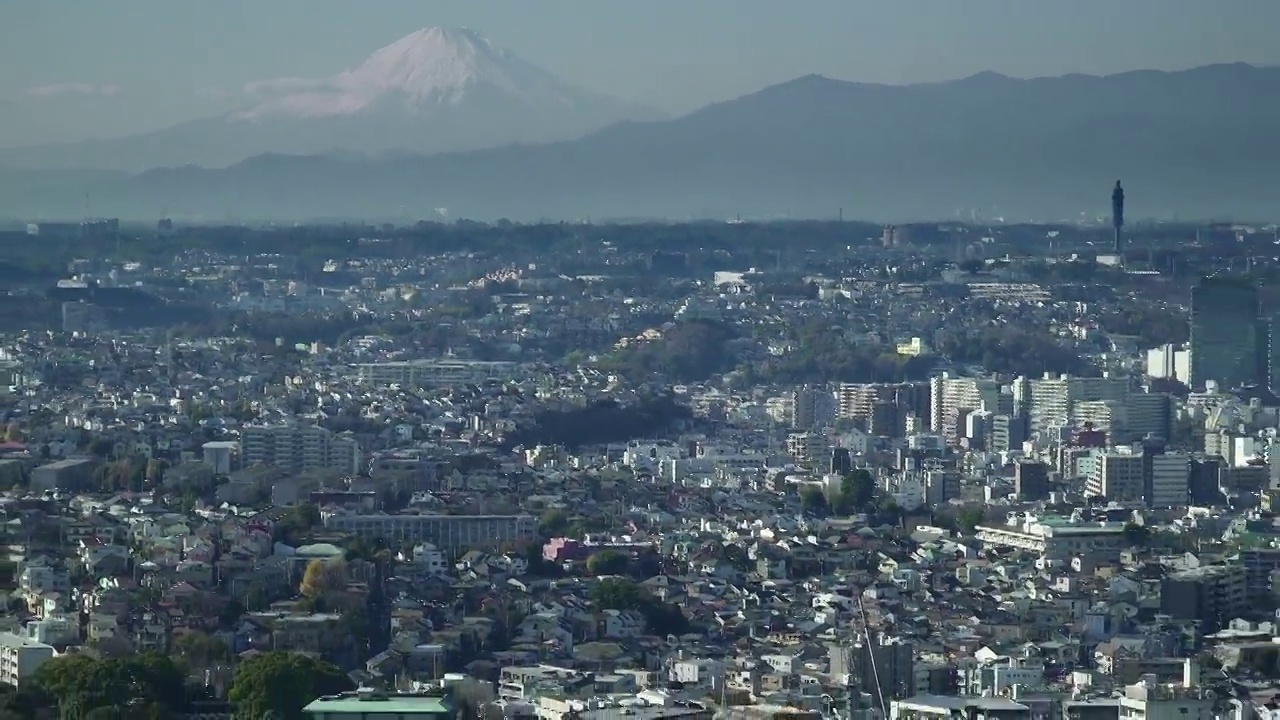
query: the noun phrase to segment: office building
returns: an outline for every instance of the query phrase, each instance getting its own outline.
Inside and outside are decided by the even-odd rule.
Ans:
[[[1208,506],[1219,505],[1225,503],[1225,497],[1221,489],[1224,482],[1227,469],[1226,461],[1221,456],[1210,455],[1191,458],[1189,465],[1189,486],[1190,504],[1195,505]]]
[[[1209,380],[1216,381],[1220,388],[1231,389],[1255,384],[1258,380],[1258,358],[1262,340],[1259,336],[1257,287],[1247,279],[1224,276],[1210,276],[1202,279],[1192,290],[1190,334],[1190,376],[1192,390],[1203,390]]]
[[[1161,581],[1160,612],[1176,620],[1198,620],[1205,632],[1215,631],[1248,609],[1248,580],[1245,566],[1236,564],[1220,564],[1203,566],[1170,574]]]
[[[1014,480],[1015,490],[1018,499],[1024,501],[1033,501],[1047,499],[1049,492],[1048,464],[1027,460],[1019,460],[1015,466],[1015,476]]]
[[[1161,452],[1148,455],[1149,472],[1145,497],[1147,506],[1155,508],[1182,507],[1188,505],[1190,496],[1189,488],[1190,484],[1191,460],[1189,454],[1178,452]]]
[[[1144,475],[1144,456],[1140,453],[1134,453],[1128,448],[1118,448],[1114,451],[1100,453],[1094,459],[1093,469],[1086,482],[1085,495],[1091,497],[1101,496],[1116,502],[1142,501],[1145,484]]]
[[[358,473],[361,468],[362,456],[358,443],[351,436],[335,434],[323,427],[295,424],[271,426],[247,426],[241,432],[240,453],[244,466],[266,465],[294,472],[313,469],[332,469],[347,473]]]

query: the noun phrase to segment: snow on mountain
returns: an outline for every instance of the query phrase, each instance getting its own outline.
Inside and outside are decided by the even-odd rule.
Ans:
[[[110,140],[30,148],[0,153],[0,162],[35,167],[88,167],[132,170],[189,164],[221,167],[261,153],[316,154],[338,151],[377,153],[396,151],[428,153],[479,149],[514,143],[539,143],[576,138],[617,121],[658,119],[655,112],[571,84],[497,46],[475,30],[432,27],[414,32],[373,53],[361,64],[326,79],[281,78],[250,83],[243,88],[249,101],[241,108],[220,117],[186,123],[154,133]]]
[[[473,30],[432,27],[415,32],[375,52],[362,64],[326,80],[288,78],[251,84],[247,89],[254,93],[278,93],[235,115],[236,119],[255,120],[273,116],[312,117],[344,116],[370,111],[389,99],[400,99],[406,109],[427,113],[441,106],[456,106],[463,102],[469,90],[482,86],[496,90],[530,108],[557,105],[570,108],[589,100],[604,100],[584,90],[574,88],[554,76],[512,55]]]

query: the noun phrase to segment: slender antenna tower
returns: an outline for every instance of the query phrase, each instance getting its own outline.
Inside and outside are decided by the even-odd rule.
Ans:
[[[1122,255],[1122,229],[1124,225],[1124,208],[1125,196],[1121,181],[1117,180],[1114,187],[1112,195],[1112,222],[1114,234],[1114,253],[1118,256]]]

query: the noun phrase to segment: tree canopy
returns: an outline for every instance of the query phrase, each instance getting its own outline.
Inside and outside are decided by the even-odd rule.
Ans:
[[[84,713],[99,709],[123,708],[130,705],[157,706],[174,713],[185,708],[185,670],[167,656],[155,652],[142,655],[116,659],[100,659],[81,654],[56,657],[42,664],[32,677],[31,684],[54,700]]]
[[[307,704],[324,695],[335,694],[353,689],[353,683],[336,666],[301,654],[280,651],[264,652],[244,661],[236,668],[228,698],[236,704],[235,716],[247,720],[258,720],[270,712],[279,720],[303,720],[302,710]]]

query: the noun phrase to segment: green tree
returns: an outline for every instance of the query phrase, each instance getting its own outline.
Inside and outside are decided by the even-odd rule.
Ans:
[[[985,513],[982,507],[969,507],[960,511],[956,519],[956,523],[963,532],[967,534],[973,534],[977,526],[985,521]]]
[[[166,655],[149,653],[125,658],[98,659],[85,655],[74,655],[57,657],[43,664],[32,677],[32,684],[40,691],[85,713],[98,708],[120,708],[135,704],[156,704],[174,711],[185,709],[185,670]]]
[[[353,689],[351,681],[336,666],[299,654],[272,650],[253,657],[238,665],[234,674],[228,698],[235,704],[235,717],[245,720],[261,720],[268,712],[279,720],[303,720],[302,708],[322,695],[335,694]]]
[[[539,523],[539,532],[542,537],[546,538],[563,536],[569,527],[569,522],[567,517],[563,511],[556,509],[546,510],[541,517]]]
[[[631,579],[609,578],[597,583],[592,592],[593,603],[601,609],[636,610],[645,616],[649,632],[656,635],[682,634],[687,631],[689,623],[680,607],[674,604],[662,602],[643,589]]]
[[[803,489],[800,495],[803,509],[807,512],[820,516],[825,516],[829,510],[828,502],[822,491],[814,487],[808,487]]]
[[[606,549],[592,554],[587,561],[587,571],[593,575],[620,575],[626,572],[629,562],[628,556],[616,550]]]

